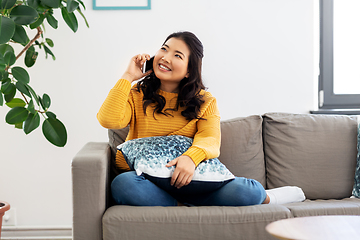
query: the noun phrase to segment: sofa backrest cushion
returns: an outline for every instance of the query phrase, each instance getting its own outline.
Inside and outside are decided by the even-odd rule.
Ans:
[[[236,176],[250,178],[257,180],[266,188],[265,168],[262,135],[262,124],[263,120],[261,116],[257,115],[227,120],[221,122],[221,144],[219,160]]]
[[[125,142],[127,136],[129,131],[129,126],[125,127],[127,128],[119,129],[109,129],[108,131],[109,143],[112,153],[113,158],[115,158],[117,150],[117,146],[124,142]]]
[[[332,115],[291,114],[281,113],[268,113],[263,116],[264,120],[263,128],[264,148],[267,176],[267,185],[269,189],[289,185],[300,186],[308,199],[338,199],[351,196],[352,186],[353,188],[357,152],[356,148],[357,144],[357,121],[355,117]]]

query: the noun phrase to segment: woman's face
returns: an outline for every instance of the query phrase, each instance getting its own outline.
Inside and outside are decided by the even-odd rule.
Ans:
[[[159,50],[155,55],[153,65],[154,72],[157,77],[161,80],[162,84],[171,83],[179,83],[184,77],[188,77],[188,64],[190,55],[190,51],[184,41],[176,38],[170,38]]]

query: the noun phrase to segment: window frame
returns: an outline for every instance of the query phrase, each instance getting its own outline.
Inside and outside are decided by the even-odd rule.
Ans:
[[[333,70],[334,64],[333,41],[334,33],[333,29],[334,21],[334,0],[320,0],[320,58],[319,91],[319,110],[334,109],[360,109],[360,94],[334,94],[334,81]]]

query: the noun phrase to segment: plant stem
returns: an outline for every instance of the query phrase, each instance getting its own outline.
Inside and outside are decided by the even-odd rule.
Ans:
[[[18,60],[18,59],[26,50],[30,48],[30,45],[31,47],[33,43],[39,38],[40,38],[40,37],[42,33],[42,31],[40,27],[37,27],[37,31],[38,31],[34,38],[28,43],[20,53],[16,56],[16,60]]]
[[[30,103],[28,102],[26,97],[25,96],[22,92],[20,92],[22,96],[25,100],[25,101],[28,105]]]
[[[29,104],[29,103],[25,95],[21,92],[20,92],[22,96],[25,100],[25,101],[27,104],[28,106]],[[42,115],[47,112],[43,111],[42,112],[39,108],[39,110],[35,110],[38,112],[42,114]],[[43,117],[46,119],[46,118],[44,115]]]

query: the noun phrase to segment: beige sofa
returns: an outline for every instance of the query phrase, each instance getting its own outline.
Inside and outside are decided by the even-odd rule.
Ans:
[[[240,207],[148,207],[116,206],[112,205],[109,184],[113,176],[112,164],[116,146],[126,138],[127,129],[109,131],[109,143],[87,143],[74,158],[72,162],[73,192],[73,240],[148,239],[160,240],[165,239],[223,240],[228,239],[274,239],[265,230],[265,226],[274,221],[286,218],[320,215],[360,215],[360,199],[350,198],[354,182],[357,151],[357,121],[355,117],[343,116],[273,113],[269,113],[262,116],[252,116],[223,121],[221,122],[222,137],[221,154],[219,158],[235,175],[258,179],[267,189],[288,185],[294,185],[302,188],[307,198],[305,202],[280,205],[263,205]]]

